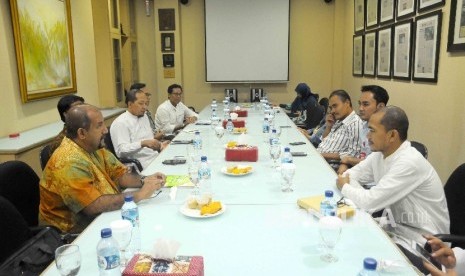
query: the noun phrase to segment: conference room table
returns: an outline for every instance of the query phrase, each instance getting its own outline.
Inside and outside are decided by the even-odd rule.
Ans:
[[[164,188],[158,196],[139,202],[142,252],[151,252],[157,239],[175,240],[181,244],[177,255],[203,256],[205,275],[355,275],[363,268],[364,257],[408,263],[403,255],[370,215],[358,209],[354,217],[343,220],[342,233],[334,251],[339,260],[334,263],[326,263],[319,258],[324,252],[318,229],[318,218],[296,205],[299,198],[323,194],[326,189],[333,190],[338,200],[341,196],[335,184],[336,174],[283,111],[278,112],[274,120],[276,128],[281,129],[280,142],[283,147],[292,142],[305,142],[305,145],[289,146],[292,151],[306,152],[307,156],[292,158],[296,168],[294,179],[294,192],[281,192],[281,178],[279,170],[273,167],[266,138],[262,132],[263,112],[247,105],[248,117],[238,118],[246,121],[247,133],[240,139],[246,139],[249,145],[259,146],[258,162],[225,162],[225,144],[229,141],[236,141],[240,135],[226,134],[221,140],[216,137],[213,128],[208,125],[189,125],[176,136],[173,140],[193,140],[195,130],[199,130],[203,141],[201,154],[207,156],[212,172],[211,176],[213,199],[221,201],[225,209],[222,214],[214,217],[189,217],[179,212],[194,189],[190,187]],[[100,230],[121,217],[120,210],[101,214],[92,222],[74,242],[80,246],[82,263],[79,275],[98,275],[96,246],[100,238]],[[188,174],[188,164],[174,165],[163,165],[162,160],[183,157],[187,159],[187,144],[170,144],[143,172],[143,176],[162,171],[167,175]],[[220,169],[234,164],[253,166],[253,173],[241,176],[225,175]],[[396,271],[394,275],[418,275],[412,267],[408,266]],[[210,116],[210,105],[199,113],[200,121],[208,120]],[[59,275],[53,263],[43,275]]]

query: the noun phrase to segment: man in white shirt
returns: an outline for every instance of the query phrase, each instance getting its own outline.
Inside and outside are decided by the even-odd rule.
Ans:
[[[116,118],[112,124],[110,130],[111,137],[117,157],[122,157],[131,158],[139,160],[144,169],[158,156],[158,152],[164,148],[169,142],[161,142],[155,138],[146,113],[148,99],[146,94],[144,91],[137,89],[133,89],[128,92],[126,96],[126,103],[128,107],[127,111]]]
[[[326,129],[323,135],[323,139],[316,150],[321,153],[321,154],[330,164],[337,171],[342,156],[352,156],[359,157],[361,147],[360,140],[360,133],[363,123],[359,116],[353,110],[350,97],[346,91],[342,90],[336,90],[331,93],[329,99],[329,105],[330,111],[326,118]]]
[[[368,142],[367,136],[368,132],[368,122],[372,114],[381,108],[385,107],[387,105],[389,98],[387,91],[383,88],[379,86],[375,85],[366,85],[361,87],[361,92],[360,98],[358,102],[359,106],[359,116],[363,122],[363,126],[361,130],[360,136],[361,142],[361,150],[359,158],[352,156],[343,156],[341,159],[341,165],[339,166],[338,173],[341,174],[349,168],[357,164],[362,160],[366,158],[371,152]]]
[[[431,234],[440,233],[449,233],[449,215],[445,196],[441,180],[432,166],[407,140],[407,135],[409,123],[405,112],[400,108],[392,106],[381,109],[372,115],[369,121],[368,141],[372,152],[367,158],[338,177],[337,185],[343,196],[353,201],[359,208],[371,211],[376,211],[386,208],[389,230],[405,238],[415,240],[422,244],[426,241],[421,235],[427,233]],[[373,182],[377,185],[367,191],[360,185]]]
[[[168,87],[168,99],[159,106],[156,113],[155,118],[155,124],[156,128],[161,130],[167,133],[174,133],[179,130],[183,128],[188,124],[195,123],[198,118],[198,114],[191,110],[181,102],[182,96],[183,91],[181,86],[177,84],[173,84]]]

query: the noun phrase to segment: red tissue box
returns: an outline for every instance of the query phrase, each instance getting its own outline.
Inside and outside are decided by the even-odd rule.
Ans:
[[[232,113],[237,113],[238,115],[238,117],[247,117],[248,115],[248,111],[246,110],[236,110],[229,112]]]
[[[170,261],[154,259],[149,255],[145,254],[135,254],[123,272],[123,276],[198,276],[204,276],[204,268],[203,257],[199,256],[177,256],[174,261]]]
[[[233,124],[235,128],[245,127],[245,121],[241,120],[232,120]],[[226,125],[227,121],[225,120],[224,119],[222,124],[224,129],[225,127],[226,129]]]
[[[226,161],[245,161],[256,162],[258,159],[258,147],[256,146],[238,146],[240,147],[228,148],[226,149],[225,153],[225,157]]]

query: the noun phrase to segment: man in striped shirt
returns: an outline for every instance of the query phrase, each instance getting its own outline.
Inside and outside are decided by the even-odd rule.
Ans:
[[[326,129],[323,135],[323,139],[317,149],[328,162],[335,170],[339,167],[341,156],[350,156],[359,158],[361,149],[360,137],[360,132],[363,126],[363,122],[353,109],[350,97],[346,91],[342,90],[336,90],[331,93],[329,99],[329,105],[330,111],[326,118]]]

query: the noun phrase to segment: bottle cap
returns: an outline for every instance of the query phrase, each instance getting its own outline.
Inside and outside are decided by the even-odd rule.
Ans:
[[[229,117],[228,122],[231,121],[232,123],[232,119],[230,118]]]
[[[133,201],[133,195],[131,194],[125,194],[124,199],[125,202],[129,202]]]
[[[112,236],[112,233],[111,228],[104,228],[102,229],[101,230],[101,238],[108,238]]]
[[[284,150],[286,152],[290,152],[290,148],[289,147],[285,147]]]
[[[276,133],[276,129],[272,129],[272,133]]]
[[[195,131],[195,135],[200,134],[200,132],[199,131]]]
[[[377,266],[377,261],[373,258],[367,257],[369,258],[365,258],[363,264],[364,262],[364,269],[371,270],[376,270]]]
[[[326,190],[325,193],[325,197],[333,197],[333,191],[329,190]]]
[[[204,161],[207,161],[207,156],[202,156],[201,159],[202,163]]]

